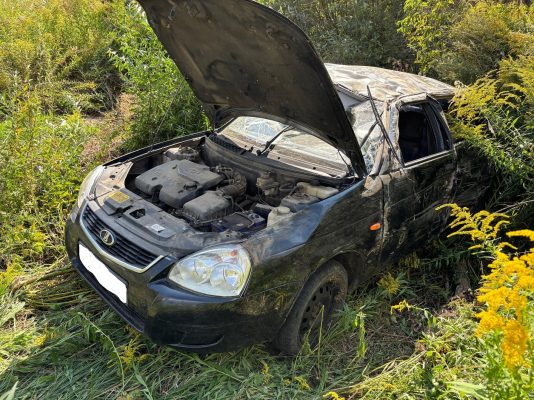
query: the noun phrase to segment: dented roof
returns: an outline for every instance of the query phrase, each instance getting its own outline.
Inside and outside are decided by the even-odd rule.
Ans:
[[[441,97],[452,96],[454,93],[454,87],[431,78],[414,74],[375,67],[365,66],[353,66],[333,64],[325,64],[329,74],[334,84],[341,85],[354,92],[362,95],[367,96],[367,86],[369,85],[373,97],[380,100],[385,100],[394,99],[402,96],[426,93],[436,97]]]

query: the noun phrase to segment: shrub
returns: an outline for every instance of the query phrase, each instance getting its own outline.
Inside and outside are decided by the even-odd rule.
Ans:
[[[534,7],[515,3],[505,4],[494,1],[422,0],[407,0],[404,5],[405,16],[399,23],[399,30],[406,38],[409,46],[416,54],[416,62],[424,74],[428,73],[450,82],[458,80],[468,84],[499,66],[499,61],[511,57],[534,54],[534,39],[532,33],[534,29]]]
[[[279,11],[302,28],[309,36],[320,54],[326,62],[363,65],[370,65],[406,69],[411,62],[412,56],[403,37],[396,32],[396,21],[402,16],[402,3],[394,0],[353,0],[325,1],[315,0],[311,1],[297,0],[267,0],[263,2]]]
[[[39,105],[39,99],[33,94],[18,95],[25,100],[19,100],[13,114],[0,123],[0,236],[2,240],[0,244],[0,267],[12,265],[15,261],[22,265],[28,265],[35,261],[48,262],[63,254],[63,227],[69,211],[76,198],[78,185],[83,177],[82,167],[78,161],[84,142],[91,131],[83,122],[79,113],[58,117],[48,113],[43,113]]]
[[[450,225],[454,229],[458,230],[450,235],[467,235],[474,244],[471,248],[494,260],[489,265],[489,273],[482,276],[482,285],[476,298],[484,308],[477,315],[480,321],[476,333],[484,347],[484,375],[486,379],[483,394],[486,398],[496,399],[513,398],[527,398],[534,388],[531,374],[534,361],[534,247],[520,251],[509,243],[502,241],[502,229],[508,218],[500,214],[493,214],[483,211],[473,215],[465,208],[450,203],[451,213],[454,218]],[[526,238],[531,246],[534,241],[534,231],[530,230],[506,232],[507,237],[511,239],[519,237]],[[516,252],[510,254],[510,248]]]
[[[133,134],[127,145],[130,148],[138,148],[149,144],[207,128],[208,123],[199,103],[173,61],[169,57],[147,22],[145,14],[137,3],[129,2],[126,7],[123,24],[119,26],[116,35],[118,49],[109,53],[114,64],[119,71],[126,85],[125,89],[136,96],[137,100],[134,110],[134,119],[132,128]]]
[[[533,206],[529,200],[534,196],[534,79],[534,57],[523,57],[513,60],[503,60],[498,72],[479,79],[472,85],[460,88],[455,97],[451,109],[451,126],[456,138],[465,140],[468,144],[481,153],[494,165],[498,173],[495,190],[495,202],[501,204],[513,204],[523,209],[523,220],[532,218]]]
[[[0,117],[7,114],[14,105],[15,95],[27,87],[38,93],[39,103],[48,110],[71,114],[75,110],[96,111],[109,106],[112,100],[111,85],[113,80],[111,66],[106,54],[111,42],[110,30],[113,22],[114,8],[113,3],[96,0],[48,0],[38,1],[15,0],[3,1],[0,16]]]
[[[405,0],[403,8],[404,12],[404,16],[398,23],[398,29],[406,38],[408,46],[415,52],[416,56],[415,62],[418,64],[422,73],[426,74],[430,72],[440,63],[442,55],[446,52],[448,44],[447,39],[448,32],[454,21],[458,19],[464,7],[464,2],[461,0]]]

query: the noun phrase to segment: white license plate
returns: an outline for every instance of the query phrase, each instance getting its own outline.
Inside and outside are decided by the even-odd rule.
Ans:
[[[99,260],[96,257],[92,252],[80,243],[79,246],[79,257],[81,262],[84,266],[95,278],[99,283],[102,286],[107,290],[119,298],[119,300],[126,304],[127,302],[127,285],[117,277]]]

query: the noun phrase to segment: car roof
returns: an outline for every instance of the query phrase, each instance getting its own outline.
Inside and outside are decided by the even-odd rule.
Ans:
[[[392,100],[403,96],[424,93],[440,98],[452,97],[454,94],[455,87],[431,78],[419,75],[376,67],[364,66],[354,66],[334,64],[325,64],[328,72],[334,84],[345,87],[351,91],[364,96],[368,96],[367,87],[369,86],[372,96],[379,100]]]

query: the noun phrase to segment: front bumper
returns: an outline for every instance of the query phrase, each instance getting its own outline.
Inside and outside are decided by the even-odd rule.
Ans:
[[[273,340],[283,323],[294,298],[300,287],[298,282],[288,283],[282,286],[237,298],[218,298],[191,293],[175,285],[166,278],[169,270],[176,260],[166,256],[160,259],[146,271],[140,272],[131,271],[107,258],[101,257],[94,241],[89,239],[80,225],[79,216],[74,220],[69,218],[66,228],[66,246],[69,257],[74,267],[96,292],[131,326],[157,343],[196,352],[218,352],[235,350],[256,343]],[[83,265],[78,256],[78,246],[80,242],[92,252],[115,274],[128,283],[128,304],[124,304],[115,296],[102,287],[94,277]]]

